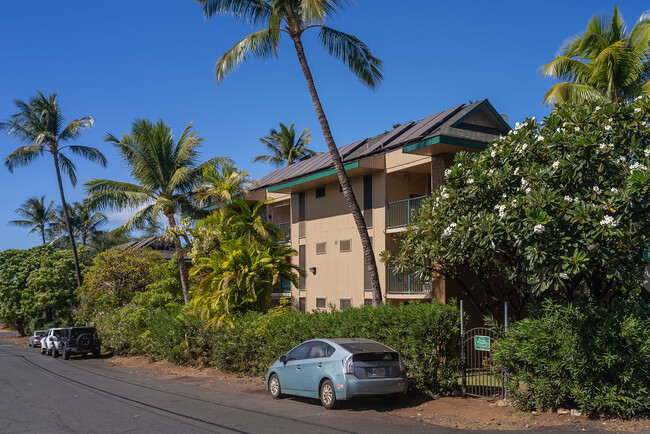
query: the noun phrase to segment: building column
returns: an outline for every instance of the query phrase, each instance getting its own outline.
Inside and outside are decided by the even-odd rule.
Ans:
[[[448,153],[444,153],[431,156],[431,191],[440,188],[446,183],[444,174],[445,170],[453,165],[454,158],[454,154]]]

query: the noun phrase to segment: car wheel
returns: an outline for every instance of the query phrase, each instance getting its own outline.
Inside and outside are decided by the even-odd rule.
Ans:
[[[44,355],[46,354],[45,347],[44,349],[41,345],[40,352],[43,356]]]
[[[49,356],[53,355],[52,354],[52,349],[48,348],[46,351],[46,354]]]
[[[65,347],[62,351],[62,356],[64,360],[69,360],[70,356],[70,354]]]
[[[269,391],[273,399],[278,399],[282,398],[281,387],[279,379],[277,375],[276,374],[272,374],[269,379]]]
[[[29,345],[27,346],[32,347],[32,344],[30,343],[27,344]]]
[[[77,339],[78,345],[83,349],[90,349],[90,348],[92,344],[92,338],[90,334],[85,333],[80,335]]]
[[[59,357],[59,352],[57,348],[54,348],[52,351],[52,355],[55,359]]]
[[[327,378],[321,385],[319,394],[322,405],[327,409],[333,409],[337,408],[339,403],[336,398],[335,391],[334,387],[331,381]]]

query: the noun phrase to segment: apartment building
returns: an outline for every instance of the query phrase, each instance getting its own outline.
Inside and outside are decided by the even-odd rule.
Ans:
[[[459,298],[459,288],[441,279],[422,281],[410,275],[402,276],[379,261],[379,253],[385,250],[397,252],[395,235],[407,228],[414,210],[418,209],[431,191],[445,184],[444,171],[453,164],[454,154],[460,151],[479,152],[492,140],[508,133],[510,127],[486,99],[475,103],[458,105],[415,122],[410,122],[377,136],[360,140],[338,148],[365,219],[378,265],[382,294],[385,300],[395,303],[411,300],[428,300],[435,298],[445,302],[452,297]],[[300,253],[295,260],[307,273],[297,288],[285,281],[273,298],[290,297],[294,308],[305,311],[369,304],[372,297],[360,239],[351,214],[344,198],[329,154],[325,154],[276,170],[262,178],[251,199],[272,199],[273,203],[266,207],[263,217],[281,227],[286,235],[284,241]]]

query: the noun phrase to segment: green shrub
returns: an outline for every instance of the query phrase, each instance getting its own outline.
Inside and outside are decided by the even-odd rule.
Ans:
[[[578,408],[586,412],[616,416],[630,416],[650,410],[650,304],[646,301],[623,301],[609,307],[591,304],[571,305],[558,305],[546,300],[539,311],[532,312],[530,317],[511,325],[504,337],[496,342],[493,351],[495,363],[506,368],[510,376],[509,388],[511,396],[519,407],[529,410],[534,409]]]
[[[391,306],[352,308],[331,312],[316,312],[309,314],[272,309],[265,314],[250,312],[236,318],[233,326],[206,330],[204,321],[195,316],[178,314],[183,310],[179,305],[153,309],[128,306],[112,313],[98,315],[98,330],[106,345],[118,354],[142,354],[154,360],[165,360],[180,364],[216,366],[223,370],[242,374],[263,376],[270,365],[282,354],[301,342],[312,338],[343,337],[363,337],[377,340],[400,352],[407,370],[410,388],[431,395],[445,394],[456,388],[461,366],[457,352],[459,325],[459,311],[453,304],[447,305],[435,301],[430,304],[413,304],[396,307]]]

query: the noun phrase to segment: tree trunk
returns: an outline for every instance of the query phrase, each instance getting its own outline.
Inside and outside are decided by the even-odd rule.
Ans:
[[[82,279],[79,264],[76,246],[70,221],[66,204],[60,171],[59,164],[58,154],[54,153],[53,154],[58,184],[59,189],[61,198],[62,206],[66,223],[70,243],[73,253],[74,262],[78,286],[78,287],[82,287]]]
[[[40,226],[40,227],[42,238],[43,245],[44,245],[46,241],[45,240],[45,233],[44,224]]]
[[[351,211],[361,239],[366,267],[369,274],[369,278],[372,289],[372,304],[376,307],[382,303],[382,297],[376,261],[364,219],[362,213],[351,186],[341,158],[331,133],[329,125],[315,87],[313,80],[306,58],[301,40],[299,34],[295,35],[291,35],[312,99],[331,157],[335,167],[342,190],[347,203]]]
[[[178,260],[179,270],[183,294],[185,305],[190,301],[189,288],[189,281],[187,265],[185,262],[185,258],[184,251],[179,235],[174,235],[174,239],[175,249]],[[173,214],[166,214],[170,227],[176,227],[175,219]]]

